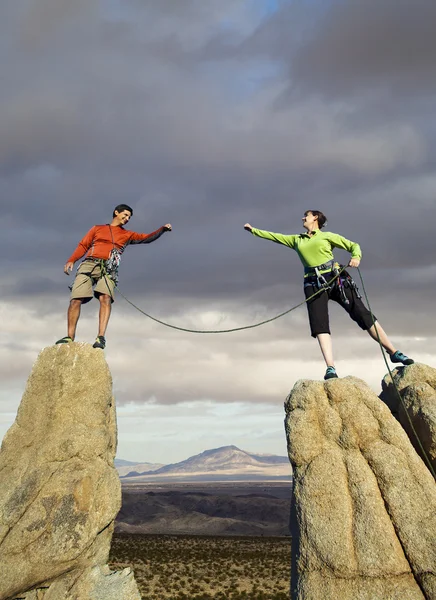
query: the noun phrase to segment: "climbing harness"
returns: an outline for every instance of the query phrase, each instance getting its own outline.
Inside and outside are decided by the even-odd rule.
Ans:
[[[313,267],[304,267],[304,287],[314,286],[318,288],[318,290],[329,290],[332,286],[332,281],[328,282],[325,277],[329,273],[333,272],[334,261],[332,260],[326,263]]]
[[[85,257],[81,264],[86,261],[93,262],[100,265],[101,273],[102,277],[109,277],[114,283],[116,287],[119,279],[119,272],[118,272],[122,254],[124,249],[118,249],[115,245],[111,227],[108,223],[108,225],[113,247],[107,259],[92,257]],[[84,275],[90,277],[92,272],[93,271],[81,273]],[[109,295],[113,296],[108,285]],[[70,285],[68,289],[72,290],[72,285]],[[106,286],[107,282],[105,278]]]
[[[92,262],[100,266],[101,279],[103,277],[108,288],[109,295],[113,301],[113,296],[106,279],[108,276],[117,286],[118,276],[118,270],[119,261],[115,269],[115,263],[108,264],[109,259],[105,260],[106,259],[91,257],[87,257],[81,263],[78,268],[85,262]],[[80,274],[91,278],[95,266],[88,272],[81,272]],[[67,287],[72,291],[74,282]],[[112,256],[112,250],[111,253]]]
[[[345,288],[349,288],[353,289],[359,299],[361,299],[361,295],[355,281],[346,269],[346,267],[333,260],[327,263],[314,267],[305,267],[304,287],[309,287],[314,286],[319,290],[323,289],[325,291],[331,290],[337,288],[342,301],[347,306],[350,302],[346,294]],[[337,276],[332,279],[331,274]]]

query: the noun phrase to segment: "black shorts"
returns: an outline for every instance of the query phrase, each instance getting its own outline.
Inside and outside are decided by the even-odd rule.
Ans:
[[[376,320],[376,318],[367,308],[357,294],[355,290],[345,278],[343,290],[349,302],[347,305],[344,300],[336,282],[329,289],[322,292],[307,302],[307,307],[312,338],[322,333],[330,334],[328,307],[328,301],[333,300],[342,306],[353,320],[358,324],[361,329],[366,330],[370,329]],[[307,285],[305,283],[304,289],[306,298],[311,296],[319,289],[315,281],[313,284]],[[324,274],[327,280],[333,276],[329,274]]]

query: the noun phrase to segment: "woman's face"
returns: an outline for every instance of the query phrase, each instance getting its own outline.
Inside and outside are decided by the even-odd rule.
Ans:
[[[315,223],[316,224],[317,224],[317,220],[319,219],[310,212],[306,212],[302,219],[303,223],[303,227],[308,230],[312,229]]]

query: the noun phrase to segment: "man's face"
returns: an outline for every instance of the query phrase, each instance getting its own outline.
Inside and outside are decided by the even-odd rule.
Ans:
[[[118,221],[120,225],[124,225],[130,220],[131,216],[131,215],[130,211],[126,210],[125,210],[121,212],[115,211],[116,218]]]

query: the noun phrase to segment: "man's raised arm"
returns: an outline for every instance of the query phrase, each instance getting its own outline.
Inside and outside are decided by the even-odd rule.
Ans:
[[[156,240],[160,237],[166,232],[172,230],[172,225],[168,223],[153,232],[148,234],[132,232],[129,240],[129,244],[135,244],[150,243]]]

